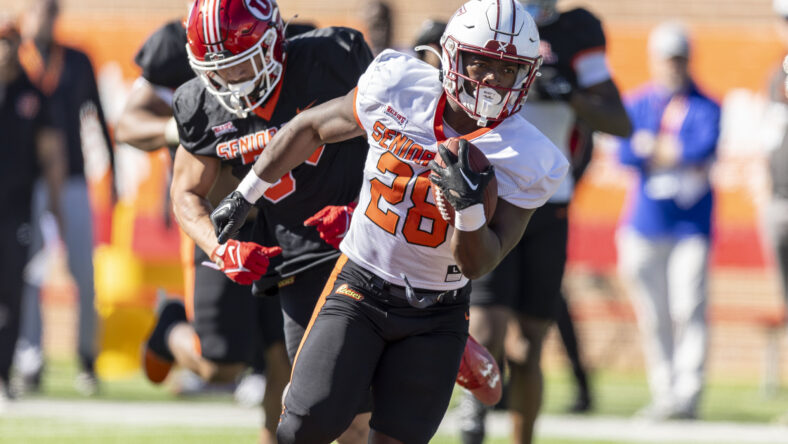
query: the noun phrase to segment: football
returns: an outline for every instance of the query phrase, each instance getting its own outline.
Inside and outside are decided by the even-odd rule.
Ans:
[[[488,406],[493,406],[499,402],[502,396],[502,382],[499,368],[495,360],[486,348],[475,341],[473,337],[469,335],[465,347],[456,381],[461,386],[470,391],[479,401]]]
[[[486,187],[484,193],[484,198],[483,202],[487,224],[491,220],[496,208],[498,194],[497,191],[497,182],[494,176]],[[443,194],[435,184],[431,185],[434,200],[443,217],[450,225],[454,226],[454,210],[450,203],[443,196]],[[471,143],[469,143],[469,162],[472,170],[478,172],[483,171],[490,163],[484,153]],[[449,138],[442,144],[453,154],[458,155],[459,145],[459,138]],[[446,166],[439,154],[434,159],[436,163],[442,167]]]

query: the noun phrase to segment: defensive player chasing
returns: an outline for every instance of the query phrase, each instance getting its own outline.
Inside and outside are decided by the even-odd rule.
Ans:
[[[220,271],[201,266],[208,256],[185,235],[181,239],[181,256],[185,280],[184,303],[175,299],[164,301],[143,353],[143,369],[150,382],[161,383],[175,363],[194,372],[205,382],[224,383],[240,380],[234,395],[239,402],[262,405],[265,420],[260,444],[273,442],[278,417],[281,410],[281,394],[289,378],[290,366],[284,342],[281,311],[277,297],[253,297],[249,287],[233,282]],[[116,123],[115,140],[149,152],[166,146],[174,152],[180,142],[172,107],[173,93],[177,87],[195,77],[188,58],[186,29],[181,19],[171,21],[158,29],[146,40],[134,57],[143,74],[134,83],[124,110]],[[219,191],[232,189],[239,181],[230,174],[223,174],[206,199],[215,203],[225,194]],[[252,372],[240,378],[248,365],[252,365]],[[263,393],[258,385],[264,370]],[[249,221],[245,230],[250,233],[254,222]],[[274,289],[277,281],[269,278]]]
[[[388,50],[377,56],[351,93],[301,113],[280,130],[236,190],[221,202],[211,215],[220,242],[226,241],[244,221],[249,209],[279,178],[308,158],[318,146],[364,135],[369,145],[359,203],[350,228],[340,247],[342,254],[329,280],[298,351],[277,434],[280,443],[329,443],[346,428],[371,387],[374,402],[369,443],[427,443],[434,434],[446,410],[468,333],[468,280],[490,271],[519,240],[532,213],[550,197],[568,170],[567,161],[554,145],[517,113],[540,64],[538,34],[533,20],[515,0],[473,0],[463,5],[453,16],[442,38],[442,72],[408,55]],[[481,197],[494,169],[476,173],[441,147],[447,168],[429,162],[438,154],[440,142],[458,135],[483,151],[494,166],[499,198],[492,220],[485,220]],[[455,229],[442,219],[429,193],[431,169],[443,192],[456,211]],[[414,287],[418,299],[431,299],[437,302],[423,309],[408,305],[403,273]],[[467,144],[462,144],[460,159],[467,155]]]
[[[352,29],[335,27],[312,31],[284,40],[284,26],[277,3],[271,0],[195,0],[189,15],[187,30],[189,62],[198,76],[179,87],[174,94],[173,109],[180,141],[175,158],[171,193],[175,214],[181,227],[204,253],[203,259],[236,282],[247,285],[259,280],[267,271],[269,257],[281,250],[282,263],[274,269],[280,276],[277,283],[284,319],[285,339],[288,353],[293,358],[321,291],[340,253],[319,233],[325,223],[318,223],[318,229],[303,225],[307,219],[329,206],[336,214],[346,210],[359,194],[367,145],[361,137],[342,142],[341,148],[316,146],[298,167],[282,176],[279,185],[269,188],[258,204],[260,215],[255,232],[219,246],[208,216],[214,203],[233,189],[283,124],[305,109],[344,95],[352,89],[373,58],[360,33]],[[160,337],[166,336],[170,351],[179,362],[195,354],[193,335],[184,334],[186,323],[167,326],[159,322]],[[232,317],[207,317],[216,330],[253,335],[245,322],[234,322]],[[266,430],[273,430],[281,409],[266,417]],[[366,438],[368,419],[363,419],[359,434]],[[238,306],[238,301],[221,301],[220,306]],[[352,436],[343,436],[342,443],[356,442]],[[239,346],[231,340],[217,348]],[[212,345],[199,343],[204,350]],[[279,408],[281,396],[274,400]]]

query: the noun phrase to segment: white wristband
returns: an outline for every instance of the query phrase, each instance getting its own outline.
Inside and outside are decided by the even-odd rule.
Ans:
[[[166,124],[164,132],[165,143],[169,146],[177,147],[180,143],[180,141],[177,124],[174,116],[169,118]]]
[[[459,211],[455,211],[455,216],[454,225],[457,230],[464,231],[474,231],[484,226],[486,222],[486,218],[483,204],[479,203]]]
[[[272,184],[261,179],[252,169],[248,173],[235,190],[239,191],[248,202],[254,203],[262,197],[264,193]]]

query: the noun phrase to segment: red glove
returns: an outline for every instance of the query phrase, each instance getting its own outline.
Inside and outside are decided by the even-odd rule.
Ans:
[[[211,258],[230,279],[242,285],[249,285],[260,278],[266,273],[269,263],[269,258],[280,254],[282,250],[281,247],[265,247],[253,242],[241,242],[230,238],[226,243],[218,245],[211,254]]]
[[[461,386],[470,391],[479,401],[488,406],[493,406],[500,401],[502,394],[502,383],[499,369],[495,360],[486,348],[477,342],[469,334],[456,381]]]
[[[305,226],[315,226],[319,233],[321,238],[327,243],[338,249],[340,244],[347,232],[350,225],[351,218],[357,203],[353,202],[345,206],[327,206],[308,219],[304,223]]]

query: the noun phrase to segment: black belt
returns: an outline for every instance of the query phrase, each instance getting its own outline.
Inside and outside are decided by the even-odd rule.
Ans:
[[[449,303],[456,302],[463,291],[467,286],[457,289],[445,291],[417,289],[412,287],[403,272],[400,276],[404,279],[406,284],[404,287],[387,281],[374,274],[370,273],[370,283],[372,287],[378,290],[384,291],[390,295],[401,299],[405,299],[410,305],[416,308],[426,308],[439,303]]]

